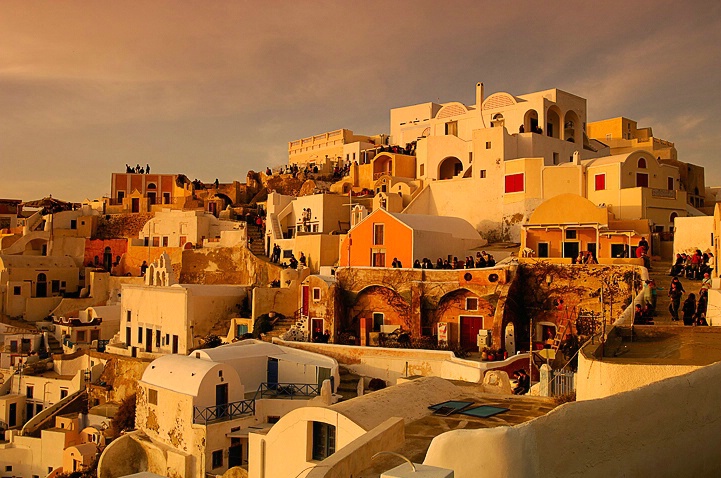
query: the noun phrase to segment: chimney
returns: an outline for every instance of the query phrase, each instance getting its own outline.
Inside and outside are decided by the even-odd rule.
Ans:
[[[484,86],[482,82],[478,82],[476,86],[476,106],[480,111],[482,103],[484,99]]]

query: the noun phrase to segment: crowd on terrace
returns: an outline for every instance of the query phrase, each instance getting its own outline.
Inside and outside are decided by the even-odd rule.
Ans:
[[[493,256],[485,251],[481,251],[476,253],[475,261],[473,256],[467,256],[464,260],[454,256],[451,260],[438,258],[435,264],[429,259],[425,257],[421,260],[416,259],[413,264],[413,268],[422,269],[467,269],[493,267],[497,264]],[[402,263],[395,258],[391,266],[395,268],[402,268]]]

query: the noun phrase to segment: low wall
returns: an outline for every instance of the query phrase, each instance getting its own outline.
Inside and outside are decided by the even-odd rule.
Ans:
[[[323,466],[314,467],[305,478],[345,478],[355,476],[361,471],[368,467],[374,454],[383,451],[389,451],[397,449],[404,443],[405,437],[404,432],[405,428],[403,418],[390,418],[373,429],[354,440],[323,461]]]
[[[721,476],[721,455],[718,451],[721,435],[717,406],[721,401],[721,363],[716,363],[684,375],[663,380],[641,388],[602,399],[567,403],[536,419],[517,426],[475,430],[462,430],[447,432],[436,437],[430,445],[424,464],[453,469],[457,478],[476,478],[482,468],[484,476],[524,477],[531,476],[563,477],[568,476],[601,477],[617,476],[636,477]],[[468,453],[468,450],[483,450],[483,453]]]
[[[274,343],[321,354],[335,359],[340,364],[358,374],[382,379],[394,384],[398,378],[410,376],[433,376],[451,380],[460,380],[470,382],[481,382],[485,371],[493,369],[506,369],[518,361],[528,362],[528,355],[514,356],[504,361],[488,362],[479,362],[457,358],[452,351],[443,351],[373,347],[364,347],[343,345],[285,341],[274,339]]]

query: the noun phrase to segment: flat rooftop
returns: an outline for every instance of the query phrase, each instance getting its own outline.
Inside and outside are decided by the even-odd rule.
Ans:
[[[610,338],[605,347],[603,361],[632,364],[690,365],[703,366],[721,361],[721,327],[668,326],[648,325],[640,326],[636,325],[631,332],[631,327],[616,327],[618,337]],[[600,351],[596,356],[600,358]]]
[[[482,392],[480,384],[458,381],[449,381],[461,389],[461,395],[452,397],[452,401],[464,401],[473,402],[472,407],[483,405],[510,409],[505,412],[486,418],[477,417],[456,413],[448,416],[434,415],[434,411],[429,409],[424,416],[405,425],[405,442],[402,448],[396,451],[416,463],[422,463],[432,440],[437,436],[450,430],[490,428],[516,425],[546,414],[558,405],[552,398],[491,394]],[[384,472],[402,463],[399,458],[391,456],[381,456],[372,461],[372,465],[358,474],[356,478],[377,478]]]

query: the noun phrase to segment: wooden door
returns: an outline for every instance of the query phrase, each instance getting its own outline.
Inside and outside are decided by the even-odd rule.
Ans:
[[[483,317],[475,316],[459,316],[460,324],[460,344],[463,349],[469,350],[473,349],[478,350],[477,337],[479,330],[483,329]]]

